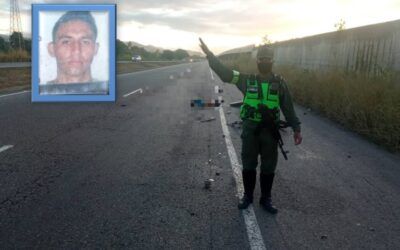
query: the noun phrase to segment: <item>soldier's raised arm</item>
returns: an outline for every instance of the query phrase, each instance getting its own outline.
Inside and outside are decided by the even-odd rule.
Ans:
[[[221,80],[225,82],[235,84],[244,94],[245,88],[245,83],[247,78],[245,74],[241,74],[241,73],[235,70],[232,70],[222,64],[218,58],[211,52],[207,46],[200,37],[199,39],[200,43],[200,47],[204,53],[205,53],[210,66],[213,70],[220,78]]]

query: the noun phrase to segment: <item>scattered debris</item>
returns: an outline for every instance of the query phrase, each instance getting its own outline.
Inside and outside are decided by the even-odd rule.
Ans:
[[[210,189],[211,187],[212,182],[214,182],[214,179],[208,179],[204,181],[204,188],[206,189]]]
[[[236,102],[231,102],[230,105],[232,107],[240,107],[243,103],[243,101],[238,101]]]
[[[204,108],[205,107],[217,107],[221,106],[221,103],[225,102],[221,99],[222,100],[216,99],[212,99],[208,102],[205,101],[201,99],[192,99],[190,105],[192,107]]]
[[[243,122],[240,120],[239,121],[235,121],[231,123],[228,123],[227,125],[232,127],[235,128],[241,128]]]
[[[217,119],[215,117],[212,117],[208,118],[200,121],[203,122],[207,122],[212,121]]]

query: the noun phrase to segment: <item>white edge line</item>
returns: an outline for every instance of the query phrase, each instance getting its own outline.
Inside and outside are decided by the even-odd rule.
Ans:
[[[214,80],[214,76],[213,75],[212,70],[213,69],[209,68],[211,76],[211,79]]]
[[[229,130],[227,126],[225,115],[222,107],[219,108],[220,115],[220,119],[228,153],[230,160],[233,173],[236,182],[237,192],[237,196],[240,197],[242,196],[244,190],[241,176],[241,171],[242,167],[238,160],[236,152],[232,142]],[[262,250],[266,249],[257,220],[255,214],[252,204],[246,209],[242,210],[242,215],[243,215],[247,231],[248,238],[251,250]]]
[[[31,92],[30,90],[26,90],[24,91],[13,93],[2,95],[0,95],[0,98],[9,96],[16,95],[24,93]]]
[[[125,98],[137,92],[140,92],[141,95],[143,92],[144,91],[140,88],[136,90],[131,92],[124,95],[122,96]]]
[[[13,147],[13,145],[5,145],[1,147],[0,148],[0,153],[9,149]]]
[[[178,64],[166,66],[163,66],[158,68],[143,70],[134,72],[119,74],[116,75],[117,77],[131,75],[140,74],[154,71],[167,69],[170,68],[176,67],[184,65],[193,64],[191,63],[184,63],[182,64]]]

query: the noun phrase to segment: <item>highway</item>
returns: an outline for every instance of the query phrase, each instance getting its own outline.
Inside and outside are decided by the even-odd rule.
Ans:
[[[282,133],[286,149],[290,151],[286,162],[280,154],[273,194],[279,213],[275,217],[263,211],[258,204],[259,188],[257,183],[254,206],[243,212],[237,210],[238,192],[242,185],[234,175],[240,165],[240,127],[229,125],[238,120],[239,109],[230,107],[228,103],[240,100],[243,96],[235,86],[222,83],[205,61],[119,75],[117,81],[117,101],[113,103],[30,103],[30,92],[0,95],[0,238],[1,249],[20,248],[116,248],[139,249],[392,249],[400,249],[400,156],[388,152],[330,121],[300,106],[295,107],[302,124],[303,143],[295,147],[290,129]],[[190,99],[207,98],[222,96],[225,102],[222,108],[197,109],[190,107]],[[214,86],[222,87],[223,93],[215,95]],[[204,182],[213,178],[210,188],[206,190]]]

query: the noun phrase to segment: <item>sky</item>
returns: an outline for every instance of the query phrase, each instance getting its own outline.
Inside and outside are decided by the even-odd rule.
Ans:
[[[151,45],[168,49],[175,49],[179,48],[200,51],[198,44],[198,37],[202,37],[213,52],[219,53],[230,49],[253,44],[260,44],[263,37],[267,35],[270,41],[281,41],[334,31],[337,29],[333,26],[342,19],[345,23],[345,29],[400,19],[400,0],[338,0],[334,1],[328,0],[323,1],[319,0],[217,0],[138,0],[110,1],[86,0],[85,3],[117,3],[117,38],[123,41],[134,41],[146,45]],[[32,1],[24,0],[19,0],[19,6],[21,14],[22,29],[24,33],[31,33],[31,3],[83,3],[83,1],[37,0]],[[9,0],[0,0],[0,33],[6,35],[9,31]]]

